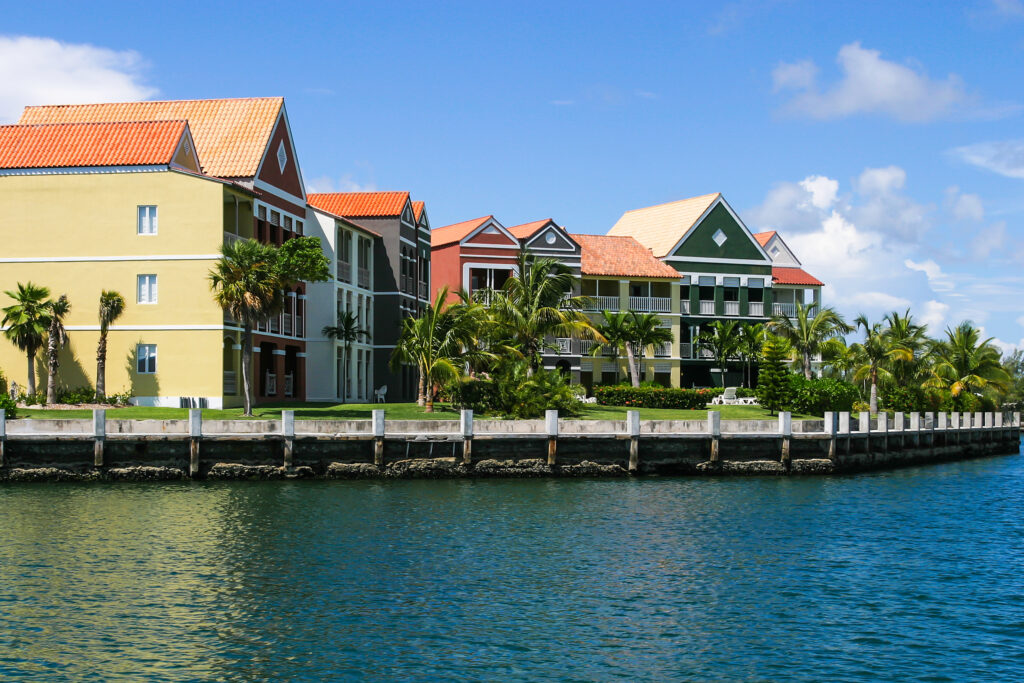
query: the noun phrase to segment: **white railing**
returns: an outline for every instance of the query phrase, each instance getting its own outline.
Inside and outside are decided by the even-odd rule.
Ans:
[[[783,315],[787,317],[795,317],[796,313],[796,305],[793,303],[774,303],[773,307],[774,315]]]
[[[672,347],[671,343],[663,343],[654,346],[654,357],[671,357],[672,353]]]
[[[659,312],[668,313],[671,309],[671,299],[667,297],[657,297],[629,296],[629,308],[638,312]]]
[[[680,357],[686,359],[693,358],[693,347],[692,343],[684,342],[680,342]]]
[[[358,280],[358,286],[364,288],[370,288],[370,273],[369,269],[363,268],[358,268],[357,272]]]
[[[580,351],[581,355],[588,355],[596,342],[589,340],[581,340],[579,343]]]
[[[277,394],[277,387],[276,374],[272,373],[268,371],[265,376],[265,386],[266,388],[265,395],[270,396]]]
[[[619,311],[619,297],[615,296],[601,296],[585,295],[589,301],[587,310],[592,310],[601,311],[605,310],[612,311]]]
[[[226,245],[235,243],[245,239],[241,236],[225,231],[224,234],[224,243]]]
[[[347,283],[351,282],[352,265],[343,261],[337,261],[337,278],[341,281]]]
[[[713,300],[709,301],[705,300],[700,300],[700,309],[699,313],[702,315],[715,315],[715,303]]]
[[[763,302],[749,302],[748,307],[748,314],[751,316],[763,317],[764,313],[764,306]]]
[[[680,312],[683,314],[690,314],[690,301],[687,299],[681,299],[680,304]]]
[[[572,338],[557,338],[556,343],[559,354],[570,354],[572,345]]]
[[[285,373],[284,391],[286,397],[294,397],[294,373]]]
[[[270,319],[269,324],[269,332],[276,334],[280,333],[280,316],[275,316]]]
[[[724,315],[729,316],[739,316],[739,301],[724,301]]]
[[[224,371],[223,376],[223,392],[227,395],[233,395],[237,393],[237,379],[235,371]]]
[[[293,336],[293,318],[292,314],[288,313],[283,313],[283,334],[286,336]]]
[[[714,359],[715,357],[714,353],[711,349],[707,348],[699,348],[699,358],[704,359]]]
[[[471,298],[475,302],[487,306],[491,305],[492,295],[492,290],[486,289],[480,289],[472,292]]]
[[[419,298],[425,300],[428,298],[427,283],[421,282],[418,285],[418,290]]]

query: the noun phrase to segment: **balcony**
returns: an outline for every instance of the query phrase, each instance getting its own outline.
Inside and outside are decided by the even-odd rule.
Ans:
[[[699,311],[700,315],[715,315],[715,302],[712,300],[702,300],[698,303],[700,304]]]
[[[558,350],[559,355],[567,355],[571,354],[572,348],[572,338],[557,338],[556,343]]]
[[[223,371],[223,393],[226,395],[235,395],[237,392],[237,376],[235,371]]]
[[[357,272],[358,282],[358,286],[365,289],[370,289],[370,273],[369,269],[363,268],[358,268]]]
[[[284,387],[285,397],[294,397],[294,385],[295,385],[293,373],[286,373],[285,378]]]
[[[605,296],[583,295],[588,299],[587,310],[598,311],[608,310],[609,311],[619,311],[619,296]]]
[[[668,313],[671,309],[671,299],[668,297],[655,297],[631,296],[629,299],[629,308],[638,312],[651,312]]]
[[[683,342],[680,345],[680,357],[684,359],[688,359],[693,358],[693,343]]]
[[[671,357],[672,353],[672,347],[671,343],[662,343],[664,344],[654,345],[654,356],[663,358],[666,357]]]
[[[763,302],[749,302],[748,307],[748,314],[751,316],[760,317],[764,317],[764,306]]]
[[[337,279],[342,282],[351,283],[351,278],[352,268],[351,264],[341,261],[337,261]]]
[[[224,244],[227,245],[236,243],[245,239],[244,237],[225,231],[224,234]]]
[[[423,282],[418,282],[418,295],[420,299],[424,300],[428,299],[428,287],[427,283]]]
[[[700,348],[698,351],[698,358],[706,360],[712,360],[715,358],[714,354],[712,350],[707,348]]]
[[[739,301],[724,301],[724,315],[729,316],[739,316]]]
[[[265,375],[265,396],[273,396],[277,394],[277,379],[276,374],[268,371]]]
[[[780,315],[792,318],[796,316],[796,303],[774,303],[773,306],[774,315]]]
[[[472,301],[476,303],[481,304],[484,306],[490,306],[493,296],[493,291],[488,289],[480,289],[472,292],[471,297]]]
[[[682,299],[680,302],[680,312],[683,314],[690,314],[690,301],[687,299]]]

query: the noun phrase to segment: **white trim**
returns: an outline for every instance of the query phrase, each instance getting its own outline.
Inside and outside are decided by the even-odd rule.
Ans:
[[[400,235],[399,236],[399,240],[415,248],[418,248],[419,244],[416,242],[404,237]]]
[[[282,349],[272,349],[272,355],[279,356],[284,356],[286,355],[286,351]]]
[[[518,239],[505,228],[497,219],[490,217],[459,241],[460,246],[473,246],[485,248],[503,248],[519,250],[521,247]],[[472,245],[466,244],[469,240],[489,227],[495,227],[499,232],[507,237],[513,244],[511,245]]]
[[[718,205],[723,205],[745,234],[753,245],[769,264],[771,262],[771,258],[764,250],[748,228],[725,200],[723,196],[720,194],[708,207],[701,215],[686,231],[675,245],[667,251],[665,258],[672,256],[683,244],[683,243],[695,233],[697,228]],[[728,259],[706,259],[709,260],[718,260],[725,261]]]
[[[663,261],[669,261],[686,262],[684,261],[696,262],[721,263],[733,265],[755,265],[771,267],[773,262],[769,261],[762,261],[751,259],[735,259],[707,257],[689,257],[667,256],[660,259]]]
[[[198,254],[196,255],[131,255],[109,256],[67,256],[45,257],[10,257],[0,258],[0,263],[38,263],[61,262],[110,262],[129,261],[133,262],[146,261],[179,261],[202,260],[216,260],[220,258],[220,254]]]
[[[233,329],[222,325],[186,324],[181,325],[111,325],[108,329],[112,331],[197,331],[214,330]],[[69,331],[100,331],[100,325],[66,325],[65,328]],[[6,330],[6,327],[0,327],[0,330]]]
[[[480,258],[497,259],[516,259],[516,256],[501,254],[497,255],[466,253],[464,250],[461,255],[464,258],[472,258],[476,259]],[[474,245],[467,245],[467,248],[479,248]]]
[[[255,336],[257,336],[288,340],[296,342],[305,342],[307,338],[303,337],[288,336],[279,333],[275,333],[260,331],[254,328],[251,333]],[[222,329],[241,332],[242,328],[240,327],[224,324]]]
[[[253,176],[254,188],[261,183],[266,187],[260,189],[266,189],[285,198],[294,198],[299,206],[306,206],[306,201],[304,197],[295,197],[286,191],[264,183],[259,178],[269,152],[276,156],[276,150],[271,153],[270,144],[278,127],[283,118],[289,143],[294,157],[293,161],[299,181],[301,190],[305,195],[306,191],[300,165],[298,161],[298,155],[293,138],[289,119],[287,115],[285,102],[282,97],[281,105],[278,116],[272,128],[256,171]]]
[[[172,170],[170,166],[166,165],[148,165],[128,166],[124,165],[114,166],[97,166],[53,168],[41,167],[14,169],[0,169],[0,176],[45,175],[97,174],[112,173],[155,172]]]
[[[517,264],[513,263],[505,264],[479,263],[467,262],[462,265],[462,287],[468,291],[469,289],[469,270],[475,267],[493,270],[501,269],[511,271],[513,275],[518,275],[518,269]]]
[[[537,247],[532,250],[536,251],[569,252],[575,252],[581,250],[581,245],[571,238],[568,233],[562,229],[550,219],[547,224],[540,230],[534,233],[525,243],[527,247],[547,233],[554,231],[557,237],[561,238],[575,246],[575,248],[571,248],[544,246]]]
[[[396,345],[373,345],[372,349],[391,349],[396,348]]]
[[[306,206],[306,200],[293,195],[287,191],[256,178],[253,184],[254,188],[268,192],[297,205],[300,207]],[[284,211],[275,205],[274,205],[274,210]],[[290,214],[294,216],[295,214]]]
[[[691,286],[700,286],[698,281],[699,277],[715,277],[715,286],[724,285],[724,278],[740,278],[740,287],[747,287],[749,278],[765,280],[763,288],[771,288],[771,277],[763,274],[716,273],[686,272],[681,272],[681,275],[687,275],[691,277]]]
[[[296,357],[299,358],[307,358],[308,354],[304,352],[296,352]]]
[[[194,140],[192,136],[187,122],[186,122],[184,131],[176,147],[169,164],[170,168],[176,168],[191,173],[197,173],[202,174],[202,165],[196,149]],[[177,157],[183,146],[187,142],[192,158],[196,165],[197,170],[190,169],[187,167],[174,163],[174,157]]]

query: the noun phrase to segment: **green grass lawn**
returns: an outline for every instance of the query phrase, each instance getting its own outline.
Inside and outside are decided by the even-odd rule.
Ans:
[[[333,420],[370,419],[372,409],[383,408],[387,419],[394,420],[436,419],[445,420],[459,419],[459,412],[443,404],[435,404],[433,413],[427,413],[414,403],[362,404],[340,404],[312,403],[294,404],[281,403],[262,405],[254,408],[254,419],[278,419],[282,409],[293,409],[297,419],[306,420],[318,419]],[[140,407],[107,408],[107,419],[187,419],[187,409]],[[18,409],[18,417],[57,419],[83,419],[92,417],[90,409],[51,410],[53,409]],[[707,410],[639,409],[642,420],[706,419]],[[775,419],[763,408],[756,406],[715,406],[710,409],[720,411],[724,420],[737,419]],[[627,407],[585,405],[581,417],[585,419],[603,419],[620,420],[625,419]],[[241,407],[221,410],[203,409],[203,419],[242,419]],[[794,414],[794,419],[813,419],[813,416]]]

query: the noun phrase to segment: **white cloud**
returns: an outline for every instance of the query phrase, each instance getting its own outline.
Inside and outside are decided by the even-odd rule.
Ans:
[[[929,327],[934,333],[944,327],[947,315],[950,309],[949,305],[943,302],[935,300],[929,300],[924,303],[919,316],[921,322]]]
[[[903,297],[896,296],[883,292],[872,291],[870,292],[861,292],[853,294],[847,297],[844,303],[862,307],[876,312],[881,311],[888,311],[898,309],[905,309],[911,305],[910,300]]]
[[[904,187],[906,180],[906,173],[902,168],[892,165],[887,167],[866,169],[862,172],[857,181],[857,190],[863,194],[874,195],[889,194]]]
[[[972,231],[971,248],[971,252],[974,258],[983,262],[991,256],[992,252],[1000,249],[1004,246],[1006,234],[1006,226],[1005,222],[1001,221],[986,227]]]
[[[1008,17],[1016,18],[1020,18],[1024,17],[1024,4],[1019,0],[993,0],[992,5],[996,14]]]
[[[321,176],[307,181],[307,191],[311,193],[340,192],[370,192],[377,191],[377,186],[374,182],[362,183],[355,181],[352,174],[346,174],[337,179],[327,176]]]
[[[838,181],[824,176],[817,175],[807,177],[798,184],[811,195],[810,202],[813,206],[822,209],[828,209],[834,204],[837,198],[839,185]]]
[[[0,121],[15,122],[26,105],[104,102],[147,99],[159,91],[143,82],[144,62],[138,53],[131,51],[118,51],[86,44],[63,43],[52,39],[26,36],[0,36]]]
[[[911,270],[922,272],[925,274],[932,289],[936,291],[950,291],[954,289],[954,284],[948,275],[943,272],[941,267],[933,260],[929,259],[921,262],[916,262],[908,258],[904,261],[904,265]]]
[[[981,198],[975,194],[961,193],[958,187],[952,186],[946,190],[946,198],[945,203],[947,208],[956,220],[970,222],[981,222],[984,217],[984,207]]]
[[[785,89],[796,91],[796,96],[788,104],[788,110],[818,119],[832,119],[858,114],[886,114],[907,122],[927,121],[949,115],[970,101],[962,80],[952,73],[943,80],[933,80],[928,75],[908,66],[883,59],[879,51],[863,48],[858,41],[840,48],[837,59],[842,75],[840,80],[824,90],[819,89],[816,83],[816,67],[812,62],[782,63],[774,69],[772,75],[776,90]]]
[[[951,151],[953,155],[968,163],[1007,177],[1024,179],[1024,139],[1014,139],[1010,140],[985,142],[955,148]]]

